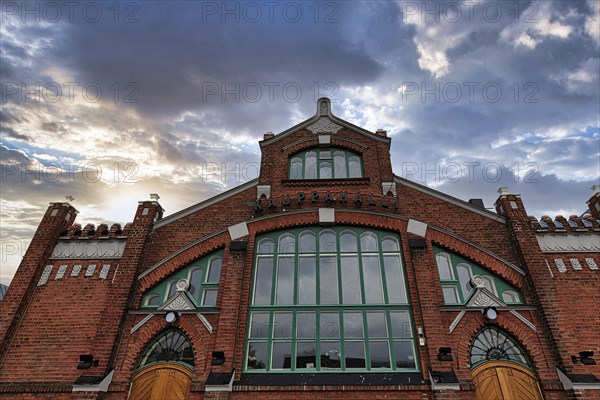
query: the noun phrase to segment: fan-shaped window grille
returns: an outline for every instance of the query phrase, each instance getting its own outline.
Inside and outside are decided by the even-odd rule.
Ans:
[[[491,361],[513,361],[527,366],[531,365],[523,349],[518,345],[514,339],[504,332],[494,327],[489,326],[483,328],[476,336],[471,346],[470,357],[470,363],[472,368],[481,363]]]
[[[160,335],[149,344],[139,362],[138,369],[143,368],[151,364],[161,362],[177,362],[185,364],[193,368],[194,364],[194,357],[192,345],[184,334],[177,330],[168,330]]]

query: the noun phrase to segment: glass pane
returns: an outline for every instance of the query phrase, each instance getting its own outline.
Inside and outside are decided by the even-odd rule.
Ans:
[[[312,232],[308,231],[300,234],[299,252],[304,253],[316,253],[316,235]]]
[[[289,234],[284,234],[280,236],[279,240],[279,244],[278,251],[280,254],[283,253],[295,253],[295,238],[293,235]]]
[[[497,291],[496,288],[495,283],[492,277],[488,275],[481,275],[481,276],[484,280],[485,287],[492,293],[496,295],[497,295]]]
[[[266,239],[262,239],[259,243],[258,249],[258,253],[263,254],[273,254],[274,252],[274,241],[270,238],[264,238]]]
[[[331,153],[332,152],[328,151],[321,150],[319,156],[321,160],[330,160],[331,158]]]
[[[350,156],[349,158],[348,156],[349,177],[352,178],[357,178],[362,176],[361,171],[359,158],[356,156]]]
[[[471,277],[471,267],[466,264],[457,264],[457,271],[460,285],[464,299],[468,298],[468,295],[472,288],[470,281]]]
[[[383,338],[388,337],[386,326],[385,315],[384,311],[368,311],[367,314],[367,326],[368,334],[370,338]]]
[[[269,337],[269,313],[252,313],[251,317],[250,328],[250,333],[249,337],[252,338],[265,338],[265,339]]]
[[[366,233],[361,234],[361,250],[362,252],[371,251],[378,251],[378,247],[376,235],[371,232],[364,232]]]
[[[347,178],[346,167],[345,153],[342,151],[335,151],[334,154],[334,177],[337,178]]]
[[[311,151],[312,152],[307,152],[305,156],[305,171],[304,178],[307,179],[316,179],[316,153]]]
[[[456,304],[460,303],[456,289],[454,286],[442,286],[444,301],[447,304]]]
[[[190,283],[189,292],[192,297],[199,300],[198,298],[200,293],[200,286],[201,286],[203,270],[201,269],[194,269],[191,274],[190,277]]]
[[[340,234],[340,251],[343,252],[357,252],[357,242],[355,233],[351,231],[346,231]]]
[[[273,338],[291,339],[293,334],[292,313],[290,312],[277,312],[274,314],[273,331]]]
[[[365,295],[367,304],[378,304],[383,303],[381,273],[379,263],[379,256],[362,256],[363,270],[363,274]]]
[[[277,279],[276,286],[276,304],[293,304],[294,284],[294,257],[279,257],[278,260]]]
[[[343,299],[343,304],[362,304],[358,258],[357,256],[341,256],[342,291]]]
[[[291,369],[291,364],[292,344],[289,340],[284,342],[273,342],[272,351],[272,363],[271,365],[272,369]]]
[[[366,366],[365,354],[364,343],[363,341],[345,341],[345,358],[346,368],[365,368]]]
[[[316,368],[316,344],[314,341],[308,342],[303,341],[301,342],[297,342],[296,369],[312,369]]]
[[[390,311],[391,322],[391,326],[392,330],[391,335],[395,337],[412,337],[411,327],[408,312],[404,311]]]
[[[147,298],[147,303],[145,303],[149,306],[157,306],[161,304],[161,297],[158,295],[152,295]]]
[[[320,241],[319,246],[320,252],[325,253],[331,253],[336,252],[337,248],[336,243],[336,238],[334,232],[329,230],[325,230],[320,233],[319,240]]]
[[[319,165],[320,167],[319,175],[320,179],[331,179],[332,177],[332,167],[331,162],[327,161],[321,161]]]
[[[383,257],[388,297],[389,303],[400,303],[404,304],[408,302],[406,292],[403,273],[401,267],[399,255],[386,255]]]
[[[390,368],[390,359],[388,341],[369,341],[370,359],[371,367],[372,369],[381,368]]]
[[[316,337],[316,316],[315,312],[298,312],[296,318],[296,323],[297,333],[296,331],[297,338],[307,338],[311,339]]]
[[[321,354],[320,360],[321,362],[321,369],[337,369],[341,368],[341,360],[340,341],[326,341],[324,342],[320,342]]]
[[[320,315],[320,336],[321,340],[329,338],[340,338],[339,314],[336,312],[329,312],[323,313],[323,311]]]
[[[399,244],[396,238],[391,237],[387,237],[382,240],[382,250],[385,251],[399,251]]]
[[[363,325],[363,317],[361,312],[344,312],[343,316],[344,320],[344,338],[364,338]]]
[[[339,300],[338,293],[338,287],[337,266],[336,257],[332,256],[322,256],[320,259],[320,304],[338,304]]]
[[[449,255],[445,253],[438,253],[436,256],[436,261],[440,277],[440,280],[453,280],[454,278],[451,267]]]
[[[267,352],[267,342],[250,342],[249,347],[247,361],[247,369],[252,370],[263,370],[266,368]]]
[[[413,345],[412,341],[394,341],[395,364],[397,368],[415,368],[415,358],[413,352]]]
[[[213,259],[210,263],[210,267],[208,275],[207,282],[212,283],[217,283],[219,282],[221,270],[222,260],[221,258],[215,258],[217,259]]]
[[[204,294],[204,298],[203,305],[208,306],[215,306],[217,301],[217,289],[205,289]]]
[[[271,304],[272,275],[273,273],[273,257],[259,257],[257,260],[257,264],[255,282],[254,299],[253,304]]]
[[[169,298],[175,295],[177,287],[176,288],[177,280],[173,280],[169,285],[169,288],[167,298]]]
[[[298,286],[298,304],[316,304],[316,257],[299,257]]]
[[[290,175],[290,179],[302,179],[302,159],[297,157],[296,157],[291,160]]]
[[[511,290],[505,290],[502,294],[502,298],[505,303],[518,303],[520,302],[519,297],[517,293]]]

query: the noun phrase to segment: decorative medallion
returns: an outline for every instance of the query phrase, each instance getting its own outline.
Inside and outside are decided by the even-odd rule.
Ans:
[[[306,129],[310,131],[315,134],[324,133],[337,133],[343,127],[332,122],[329,118],[325,117],[321,117],[318,121],[308,126]]]
[[[556,259],[554,260],[559,272],[561,273],[565,273],[567,270],[566,266],[563,260],[561,259]]]
[[[570,261],[571,264],[575,270],[582,270],[582,267],[578,259],[574,258],[571,258]]]
[[[70,275],[72,277],[77,277],[79,274],[82,268],[82,265],[74,265]]]
[[[65,273],[67,269],[67,265],[60,265],[60,266],[55,277],[55,280],[61,279],[63,278]]]
[[[93,276],[96,266],[95,264],[89,264],[87,268],[85,273],[85,277],[89,277]]]
[[[591,270],[598,270],[598,267],[594,259],[592,258],[586,258],[585,260],[588,266]]]
[[[101,270],[99,276],[101,279],[106,279],[108,275],[110,268],[110,264],[106,264],[104,265],[103,265]]]
[[[181,279],[177,281],[176,285],[176,289],[178,292],[187,290],[189,286],[189,282],[185,279]]]
[[[53,266],[51,265],[46,265],[40,278],[37,285],[39,286],[43,285],[48,282],[47,281],[51,273]]]

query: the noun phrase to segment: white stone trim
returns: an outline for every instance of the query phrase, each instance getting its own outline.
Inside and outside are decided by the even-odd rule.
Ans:
[[[593,232],[585,233],[549,233],[537,233],[536,235],[540,248],[544,253],[563,252],[591,252],[596,253],[600,252],[600,233]]]
[[[247,223],[245,221],[228,227],[228,230],[231,240],[236,240],[243,237],[248,235],[249,234],[248,227]]]
[[[600,390],[600,383],[575,383],[571,381],[571,380],[560,368],[556,367],[560,382],[563,386],[564,390]]]
[[[320,208],[318,209],[319,217],[319,223],[325,225],[331,225],[335,224],[335,209],[333,208]]]
[[[228,384],[224,385],[205,385],[205,392],[232,392],[233,388],[233,384],[235,376],[235,369],[234,369],[230,380]]]
[[[460,383],[456,382],[457,383],[438,383],[434,382],[434,380],[431,374],[431,371],[429,371],[429,377],[432,389],[433,390],[450,390],[459,391],[460,389]]]
[[[451,324],[449,328],[449,333],[452,333],[466,312],[466,310],[462,310],[457,316]]]
[[[396,186],[396,182],[382,182],[382,192],[383,196],[386,196],[388,192],[392,192],[393,196],[397,196]]]
[[[425,237],[427,229],[427,224],[417,220],[411,219],[409,219],[407,227],[407,232],[414,234],[418,236]]]
[[[469,203],[446,194],[398,176],[395,176],[394,179],[399,185],[408,187],[412,189],[429,195],[440,200],[447,202],[495,221],[503,224],[507,223],[505,217],[495,213],[473,205]]]
[[[260,199],[264,194],[266,198],[270,198],[271,196],[271,186],[269,185],[257,185],[257,191],[256,198],[259,199]]]
[[[213,328],[209,321],[200,313],[196,313],[196,314],[198,318],[202,323],[210,334],[212,334]]]
[[[511,315],[512,314],[520,320],[531,329],[535,332],[537,332],[537,329],[534,324],[519,313],[515,310],[510,310]]]
[[[139,329],[155,315],[156,314],[149,314],[139,322],[131,329],[130,333],[134,333],[135,332]]]
[[[213,205],[238,194],[257,185],[258,183],[258,179],[254,179],[250,181],[213,197],[170,215],[158,221],[153,225],[153,229],[157,229],[182,218]]]
[[[329,146],[331,143],[331,135],[319,135],[318,138],[319,145],[324,146]]]
[[[53,267],[53,265],[46,265],[38,282],[37,286],[41,286],[47,283],[49,277],[52,271]]]

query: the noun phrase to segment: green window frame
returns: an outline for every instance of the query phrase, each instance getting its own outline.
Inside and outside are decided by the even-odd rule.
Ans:
[[[217,299],[219,282],[222,268],[223,250],[219,250],[197,260],[171,275],[150,289],[142,298],[142,308],[157,308],[169,298],[176,293],[176,283],[181,279],[186,279],[189,283],[188,292],[197,307],[215,307]]]
[[[336,179],[359,178],[363,178],[363,166],[362,157],[357,153],[339,148],[331,147],[326,148],[313,148],[295,154],[289,157],[288,169],[289,179],[293,180],[314,179]]]
[[[171,328],[164,331],[155,337],[145,348],[137,364],[136,371],[157,363],[170,362],[174,362],[185,366],[193,370],[194,368],[194,352],[193,347],[187,336],[180,330]]]
[[[408,298],[406,279],[398,235],[389,232],[344,226],[333,228],[310,227],[274,232],[257,237],[251,292],[244,366],[244,372],[270,373],[371,372],[418,371],[419,365],[411,309]]]
[[[474,289],[469,280],[475,275],[481,276],[484,280],[486,288],[500,299],[507,304],[523,304],[523,297],[519,290],[509,283],[483,267],[465,259],[442,248],[434,246],[434,253],[445,305],[463,305],[467,303],[470,298],[474,293]]]

